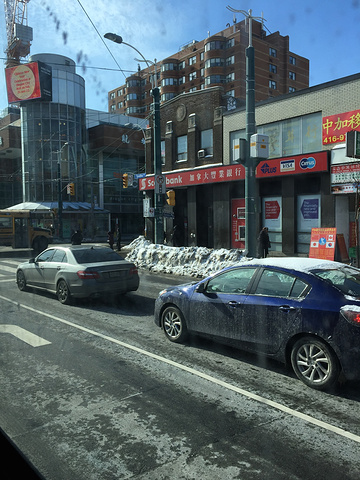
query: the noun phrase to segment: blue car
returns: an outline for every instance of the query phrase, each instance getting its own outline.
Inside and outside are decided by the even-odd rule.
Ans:
[[[342,374],[346,380],[360,380],[360,270],[349,265],[325,260],[287,257],[281,258],[253,259],[223,270],[199,282],[169,288],[160,292],[155,305],[155,324],[162,328],[167,338],[173,342],[184,342],[190,333],[211,337],[245,350],[257,352],[291,365],[297,377],[310,387],[320,390],[327,389],[334,385]]]

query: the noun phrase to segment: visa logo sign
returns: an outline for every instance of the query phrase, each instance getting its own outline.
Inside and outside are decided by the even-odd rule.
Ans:
[[[286,160],[280,161],[280,171],[283,172],[295,171],[295,160],[293,159],[289,160]]]

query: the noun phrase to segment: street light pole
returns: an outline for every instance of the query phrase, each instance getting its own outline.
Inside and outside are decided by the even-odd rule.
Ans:
[[[119,44],[124,44],[135,50],[140,56],[150,70],[150,63],[153,63],[155,67],[155,87],[153,83],[152,88],[153,104],[154,108],[153,113],[154,117],[153,124],[154,156],[154,167],[155,179],[162,175],[161,152],[161,135],[160,112],[160,92],[157,86],[156,71],[156,64],[145,59],[145,58],[139,50],[132,45],[123,41],[121,36],[113,33],[107,33],[103,36],[107,39]],[[162,244],[164,240],[163,211],[163,194],[154,192],[154,209],[155,231],[155,243]]]
[[[63,226],[62,215],[63,211],[62,192],[61,170],[61,156],[63,148],[67,145],[68,145],[68,142],[65,142],[64,144],[57,153],[58,155],[57,169],[58,181],[58,211],[59,233],[59,238],[62,239],[63,237]]]
[[[250,140],[252,135],[256,133],[255,114],[255,73],[254,50],[252,43],[252,19],[264,21],[264,17],[253,17],[251,8],[247,13],[245,10],[236,10],[229,6],[226,7],[231,11],[241,13],[248,19],[249,25],[249,44],[246,50],[246,141],[245,158],[243,162],[245,169],[245,249],[248,257],[255,257],[257,254],[257,211],[256,204],[258,200],[258,186],[256,180],[256,173],[257,159],[250,157]]]

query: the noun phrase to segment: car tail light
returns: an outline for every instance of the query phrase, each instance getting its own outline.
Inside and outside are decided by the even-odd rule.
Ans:
[[[133,266],[135,267],[131,267],[129,271],[130,276],[131,275],[135,275],[139,273],[138,272],[137,267]]]
[[[96,271],[90,271],[84,270],[86,271],[78,271],[77,274],[80,279],[98,279],[100,276],[98,272]]]
[[[340,309],[340,312],[347,321],[352,324],[360,327],[360,307],[355,306],[351,305],[347,305],[349,306],[345,306]]]

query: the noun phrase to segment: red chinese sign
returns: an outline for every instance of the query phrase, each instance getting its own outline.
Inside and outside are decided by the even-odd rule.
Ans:
[[[346,133],[352,130],[356,130],[360,131],[360,110],[357,110],[349,112],[343,113],[326,117],[323,117],[322,126],[322,140],[324,145],[345,142],[346,138]]]
[[[336,228],[312,228],[309,254],[309,258],[314,258],[330,260],[334,260],[335,253],[336,239]]]

